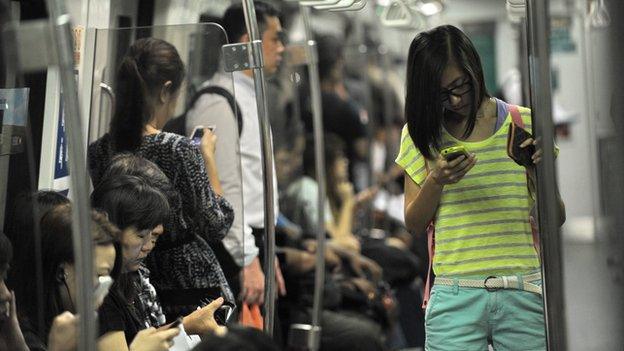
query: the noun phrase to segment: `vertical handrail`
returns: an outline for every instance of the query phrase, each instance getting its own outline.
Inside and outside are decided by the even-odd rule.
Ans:
[[[264,324],[264,331],[272,336],[274,327],[275,299],[275,227],[273,169],[273,155],[267,105],[265,79],[262,64],[253,69],[255,91],[262,146],[264,185],[264,210],[265,254],[264,271],[265,275]],[[253,0],[242,0],[247,30],[250,39],[252,54],[258,62],[262,62],[262,52],[261,45],[252,45],[261,42],[261,37],[259,32]]]
[[[80,316],[77,350],[95,350],[96,328],[94,305],[92,294],[93,275],[92,244],[89,216],[90,203],[88,199],[89,187],[82,133],[79,105],[76,82],[74,72],[73,49],[70,17],[66,10],[63,0],[48,0],[47,4],[52,32],[52,37],[55,42],[61,82],[68,138],[69,158],[69,164],[73,202],[72,211],[72,233],[74,254],[76,267],[79,267],[76,278],[78,287],[76,303],[77,311]]]
[[[318,69],[318,55],[316,45],[312,36],[312,30],[310,20],[310,9],[306,6],[300,6],[302,18],[304,24],[306,41],[306,53],[308,57],[308,69],[310,84],[311,105],[313,116],[313,123],[315,154],[316,175],[318,187],[317,212],[318,210],[316,239],[317,243],[315,273],[314,297],[313,304],[312,325],[320,330],[320,325],[323,302],[323,291],[325,279],[325,209],[326,195],[324,141],[323,130],[322,107],[319,72]],[[318,342],[313,344],[318,346]]]
[[[531,101],[534,131],[537,139],[541,141],[541,146],[544,150],[542,161],[537,167],[537,180],[539,221],[542,267],[544,310],[548,350],[566,350],[565,313],[562,274],[562,264],[561,243],[558,220],[559,216],[559,205],[557,197],[557,190],[554,148],[554,128],[552,118],[552,109],[550,77],[551,77],[549,44],[549,0],[527,0],[527,15],[529,50],[529,64],[531,91]]]

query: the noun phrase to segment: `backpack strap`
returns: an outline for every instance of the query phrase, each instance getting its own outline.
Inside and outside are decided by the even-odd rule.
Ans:
[[[433,263],[435,252],[435,216],[428,225],[426,230],[427,234],[427,240],[429,261],[428,265],[427,276],[424,290],[423,295],[423,299],[422,308],[425,309],[427,305],[430,298],[430,294],[432,285],[432,271]],[[428,163],[426,158],[425,161],[425,165],[427,174],[429,174],[429,168]]]
[[[224,97],[228,103],[237,120],[239,138],[241,134],[243,126],[243,119],[241,110],[234,97],[228,90],[222,87],[214,85],[211,85],[198,90],[191,98],[184,112],[179,116],[169,120],[163,128],[164,131],[175,133],[181,135],[186,135],[186,125],[188,112],[191,110],[200,97],[206,94],[215,94]]]
[[[513,123],[522,128],[524,128],[524,123],[521,117],[518,106],[514,105],[508,104],[508,110],[511,115]]]
[[[196,92],[193,97],[190,101],[184,114],[185,118],[187,114],[201,96],[205,94],[214,94],[219,95],[225,98],[230,106],[231,109],[234,113],[237,121],[239,136],[241,135],[243,126],[243,120],[242,113],[240,107],[237,103],[234,96],[226,89],[220,86],[212,85],[203,88]]]
[[[423,295],[423,299],[422,308],[426,310],[430,296],[432,284],[432,271],[433,261],[435,253],[435,222],[436,221],[432,220],[427,227],[427,237],[428,251],[429,261],[426,281]]]

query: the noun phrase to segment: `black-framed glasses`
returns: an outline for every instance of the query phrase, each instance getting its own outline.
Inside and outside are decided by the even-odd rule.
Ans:
[[[466,94],[472,91],[472,85],[470,80],[465,80],[463,83],[451,89],[442,89],[441,94],[441,103],[446,107],[450,107],[450,99],[451,95],[457,97],[462,98]]]

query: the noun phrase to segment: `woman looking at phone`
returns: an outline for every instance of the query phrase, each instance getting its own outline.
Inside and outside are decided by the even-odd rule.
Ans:
[[[233,302],[234,298],[215,255],[208,243],[223,240],[233,221],[234,215],[231,205],[221,196],[214,155],[216,136],[206,128],[199,147],[192,144],[189,138],[160,131],[174,113],[185,71],[184,66],[175,47],[163,40],[152,38],[144,38],[133,43],[124,57],[119,68],[116,89],[117,101],[109,132],[89,147],[89,168],[96,187],[114,155],[127,152],[141,156],[155,163],[164,173],[180,196],[181,206],[162,224],[166,233],[146,262],[152,274],[150,278],[158,293],[165,313],[170,320],[189,313],[204,305],[203,301],[223,296],[227,301]]]
[[[72,225],[71,207],[68,203],[52,207],[40,220],[43,276],[43,285],[41,290],[33,289],[21,289],[23,297],[19,300],[29,302],[19,306],[20,324],[29,350],[73,350],[77,341],[77,325],[75,305],[77,296],[76,275],[72,236]],[[91,223],[91,234],[94,246],[93,255],[94,262],[93,281],[95,290],[100,291],[101,278],[117,279],[121,270],[121,258],[117,253],[116,246],[119,240],[119,230],[109,222],[104,214],[92,211],[90,219]],[[17,285],[27,286],[34,276],[18,276]],[[36,303],[38,293],[45,297],[43,307]],[[44,316],[41,325],[38,317],[40,312]],[[96,308],[101,302],[102,296],[96,300]],[[31,253],[19,252],[18,254],[27,255]]]
[[[426,350],[484,350],[490,340],[495,349],[508,350],[522,345],[523,349],[541,350],[546,348],[544,327],[539,256],[534,247],[529,217],[533,202],[527,188],[527,174],[541,158],[540,149],[529,156],[532,161],[526,168],[518,165],[507,155],[507,135],[514,111],[518,112],[526,129],[531,130],[531,110],[511,106],[490,96],[486,89],[480,59],[470,39],[457,28],[446,25],[419,34],[411,44],[408,56],[406,106],[407,125],[403,128],[400,151],[396,161],[405,171],[405,218],[407,227],[414,232],[424,232],[431,223],[435,224],[435,255],[432,261],[436,278],[425,312]],[[463,146],[468,152],[449,161],[441,155],[441,150],[452,146]],[[519,146],[523,149],[537,143],[529,137]],[[490,289],[505,281],[506,289]],[[561,224],[566,216],[561,203]]]
[[[179,325],[164,325],[164,319],[156,318],[158,313],[147,307],[158,303],[157,296],[149,294],[145,297],[142,289],[142,282],[138,273],[143,261],[152,251],[158,239],[163,233],[162,223],[169,215],[169,207],[166,195],[159,190],[151,186],[143,179],[137,176],[120,174],[114,175],[107,171],[107,175],[93,192],[92,199],[94,207],[106,211],[111,221],[121,229],[120,239],[123,262],[123,273],[115,283],[99,310],[100,329],[99,350],[134,350],[132,344],[143,347],[147,341],[136,341],[141,339],[152,340],[146,336],[153,334],[143,331],[155,327],[160,327],[159,332]],[[203,334],[218,327],[212,315],[224,300],[219,299],[211,304],[179,320],[188,334]],[[154,183],[166,184],[166,178],[154,164],[150,163],[146,166],[152,168],[150,174],[155,178]],[[120,159],[116,158],[111,167],[119,168]],[[161,343],[167,348],[171,346],[170,338]],[[178,335],[174,332],[171,337]]]

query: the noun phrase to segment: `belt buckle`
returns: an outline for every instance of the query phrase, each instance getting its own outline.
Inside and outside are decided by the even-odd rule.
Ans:
[[[498,277],[494,276],[488,276],[484,281],[484,286],[487,291],[492,292],[499,290],[501,289],[499,288],[491,288],[487,286],[487,283],[489,279],[495,279]]]

